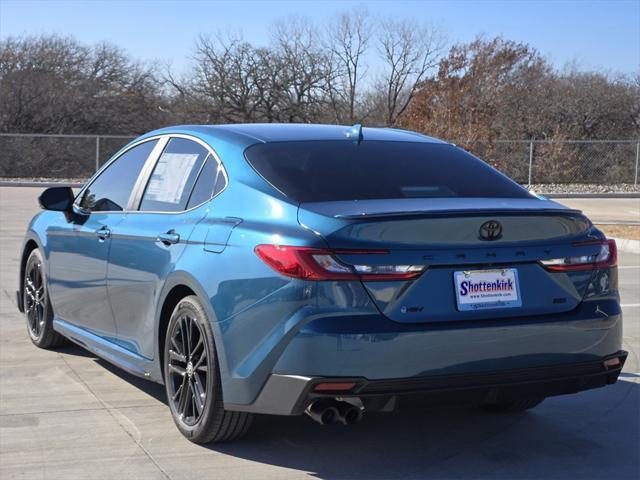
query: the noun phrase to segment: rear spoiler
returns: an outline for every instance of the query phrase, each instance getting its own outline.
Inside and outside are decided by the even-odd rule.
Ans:
[[[334,218],[341,219],[369,219],[399,217],[413,217],[417,216],[424,217],[438,217],[479,216],[496,215],[509,216],[526,214],[529,215],[559,215],[584,216],[582,210],[572,209],[472,209],[468,209],[464,210],[458,209],[430,211],[432,210],[386,212],[377,212],[353,214],[339,214],[333,215]]]
[[[361,200],[316,202],[306,202],[299,205],[300,209],[326,217],[346,220],[364,218],[375,218],[429,216],[453,216],[496,215],[549,214],[560,213],[572,215],[581,215],[582,211],[570,209],[563,205],[553,201],[537,198],[475,198],[448,197],[444,198],[420,198]]]

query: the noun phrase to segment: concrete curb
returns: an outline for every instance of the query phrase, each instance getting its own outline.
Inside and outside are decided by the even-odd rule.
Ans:
[[[640,240],[636,240],[620,238],[616,237],[609,237],[616,241],[617,249],[620,251],[628,253],[640,254]]]
[[[540,193],[540,195],[544,197],[553,199],[572,198],[625,198],[623,199],[632,198],[640,198],[640,192],[631,192],[617,193],[613,192],[611,193],[552,193],[548,194]]]
[[[74,188],[78,188],[84,185],[84,183],[72,182],[46,182],[24,181],[0,181],[0,187],[40,187],[44,188],[53,187],[64,187],[66,186]]]

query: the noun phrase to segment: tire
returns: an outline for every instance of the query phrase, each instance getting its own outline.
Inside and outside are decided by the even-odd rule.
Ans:
[[[26,262],[23,280],[23,301],[28,333],[33,344],[44,349],[52,349],[67,344],[67,339],[55,331],[53,327],[53,314],[44,273],[44,262],[41,252],[36,248],[30,254]]]
[[[212,331],[206,314],[197,296],[188,296],[181,300],[175,308],[170,318],[165,341],[163,367],[168,404],[177,429],[190,441],[200,444],[230,441],[235,440],[246,434],[252,421],[252,415],[245,412],[226,411],[224,408],[219,369]],[[197,399],[205,398],[203,403]]]
[[[534,408],[543,402],[544,398],[530,398],[532,399],[527,399],[515,401],[494,403],[486,404],[481,404],[480,408],[486,412],[498,414],[510,414],[519,413]]]

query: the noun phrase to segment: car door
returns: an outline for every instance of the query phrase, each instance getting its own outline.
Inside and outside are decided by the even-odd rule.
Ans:
[[[74,206],[76,214],[67,218],[63,217],[47,229],[49,259],[49,289],[54,311],[59,319],[88,330],[97,335],[111,338],[116,336],[116,326],[107,296],[106,280],[107,262],[111,244],[111,233],[123,220],[138,178],[157,145],[157,140],[151,140],[132,146],[107,165],[92,182],[79,193]]]
[[[181,255],[196,224],[203,219],[207,211],[206,201],[211,198],[219,175],[218,163],[207,146],[192,139],[172,136],[158,159],[148,179],[139,189],[138,211],[128,213],[112,234],[112,242],[107,275],[108,293],[118,331],[118,342],[120,346],[146,358],[153,358],[155,344],[153,334],[155,318],[155,309],[164,281]]]

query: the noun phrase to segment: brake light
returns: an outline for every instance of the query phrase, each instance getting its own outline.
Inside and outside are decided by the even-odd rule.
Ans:
[[[339,250],[321,249],[306,247],[284,246],[263,244],[256,247],[255,252],[265,263],[278,272],[288,277],[311,280],[361,280],[366,281],[379,280],[408,280],[418,277],[425,269],[426,265],[392,265],[346,264],[337,258],[335,254],[353,254],[382,255],[390,253],[385,250]]]
[[[549,271],[573,271],[588,270],[602,268],[609,268],[617,265],[617,247],[614,239],[610,239],[603,240],[582,242],[574,244],[576,246],[599,245],[600,247],[598,252],[594,254],[569,257],[556,259],[544,260],[541,261],[542,265]]]

